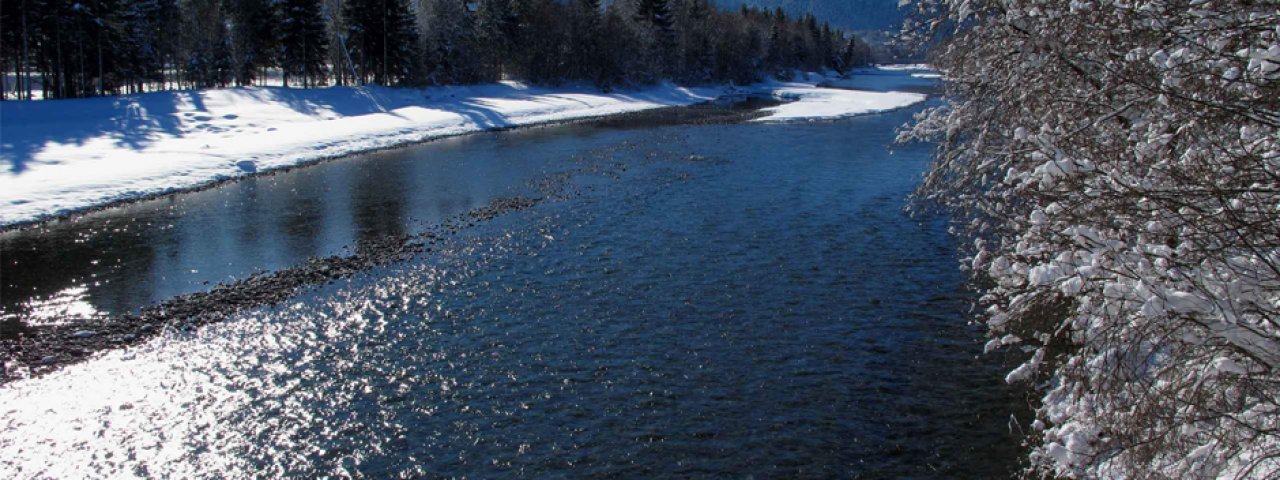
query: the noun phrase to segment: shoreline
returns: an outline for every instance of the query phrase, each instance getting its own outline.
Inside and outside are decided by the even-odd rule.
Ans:
[[[0,349],[0,389],[10,383],[42,376],[67,366],[89,360],[96,354],[140,344],[171,330],[192,330],[256,308],[270,308],[311,288],[348,278],[374,268],[432,253],[434,244],[477,224],[507,214],[532,208],[546,201],[570,198],[570,179],[583,174],[601,174],[614,177],[626,166],[593,164],[566,171],[548,174],[530,183],[537,196],[499,197],[484,206],[453,216],[418,233],[388,236],[349,246],[353,254],[346,256],[313,257],[291,267],[252,275],[237,281],[213,285],[207,290],[180,295],[143,307],[136,313],[114,314],[81,322],[35,326],[24,323],[21,315],[1,320]],[[745,123],[766,114],[762,110],[738,108],[743,101],[726,106],[713,101],[695,105],[657,108],[592,118],[575,119],[545,124],[510,127],[502,130],[545,127],[574,123],[609,122],[649,122],[655,124]],[[256,174],[273,175],[304,167],[300,165]],[[201,188],[211,188],[237,179],[224,180]],[[112,205],[116,206],[146,200],[133,199]],[[101,205],[92,211],[113,208]],[[181,191],[156,196],[178,195]]]
[[[702,105],[710,105],[738,93],[733,93],[702,102],[685,105],[663,106],[617,113],[587,116],[518,125],[502,126],[479,130],[433,136],[429,135],[423,138],[379,147],[314,158],[297,163],[250,172],[235,176],[216,179],[192,187],[182,187],[113,200],[107,202],[27,220],[4,224],[0,224],[0,235],[40,228],[48,224],[63,222],[74,222],[78,217],[133,204],[212,189],[226,184],[249,179],[274,176],[333,161],[337,161],[359,156],[467,136],[539,128],[545,128],[625,118],[636,114],[652,114],[664,111],[685,109]]]
[[[276,304],[317,285],[349,277],[363,271],[430,252],[435,240],[503,214],[530,208],[549,198],[564,198],[568,179],[583,173],[600,173],[610,167],[597,166],[548,176],[534,182],[534,189],[540,197],[500,197],[486,206],[452,217],[417,234],[386,237],[351,247],[352,255],[309,258],[297,265],[255,275],[229,283],[219,283],[203,291],[180,295],[142,307],[134,313],[114,314],[87,321],[53,325],[29,326],[20,313],[0,321],[0,351],[7,360],[0,367],[0,386],[22,379],[39,376],[92,357],[95,353],[137,345],[171,328],[189,329],[216,322],[243,311]],[[418,140],[323,157],[216,180],[191,187],[170,189],[95,205],[30,221],[0,226],[0,235],[17,234],[59,222],[73,222],[86,215],[136,203],[211,189],[238,180],[289,173],[298,169],[367,153],[405,147],[467,135],[578,124],[623,122],[628,124],[687,125],[710,123],[781,122],[828,120],[896,110],[915,104],[883,107],[865,105],[866,100],[879,101],[884,92],[857,89],[842,97],[844,91],[815,84],[775,83],[722,91],[717,97],[688,105],[660,106],[614,113],[502,126],[444,135],[429,135]],[[779,106],[788,106],[804,115],[806,107],[814,110],[811,116],[784,115],[774,119]],[[892,95],[924,95],[887,92]]]
[[[740,87],[730,85],[686,87],[669,84],[634,90],[608,93],[578,86],[550,89],[512,84],[493,84],[415,89],[337,87],[312,90],[255,88],[192,91],[14,105],[0,112],[6,125],[6,141],[0,155],[11,170],[0,176],[0,234],[68,220],[87,213],[176,194],[204,190],[233,180],[273,174],[342,158],[477,133],[585,122],[648,111],[695,106],[744,95],[762,95],[797,104],[774,122],[841,117],[889,110],[923,101],[923,95],[903,92],[833,89],[825,86],[841,75],[809,73],[789,81],[771,80]],[[83,110],[79,119],[63,130],[59,121],[74,110]]]

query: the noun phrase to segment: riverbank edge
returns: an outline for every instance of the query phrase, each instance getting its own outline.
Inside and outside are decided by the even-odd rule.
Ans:
[[[16,318],[0,319],[0,389],[12,382],[43,376],[67,366],[89,360],[97,353],[127,348],[143,343],[167,331],[190,331],[256,308],[275,306],[312,288],[350,277],[371,269],[431,253],[437,242],[499,216],[531,208],[546,201],[570,198],[574,194],[569,182],[576,176],[590,174],[618,178],[625,165],[603,164],[583,167],[546,175],[530,183],[536,196],[500,197],[481,207],[450,217],[415,234],[387,236],[350,246],[354,254],[347,256],[312,257],[297,265],[251,276],[229,283],[220,283],[207,290],[180,295],[143,308],[136,314],[121,314],[66,324],[31,326]],[[512,126],[501,130],[547,127],[566,124],[619,121],[630,117],[660,121],[671,114],[694,111],[699,105],[716,105],[720,99],[692,105],[656,108],[535,125]],[[766,115],[762,110],[736,111],[729,109],[704,118],[680,119],[677,124],[742,123]],[[298,165],[254,174],[274,175],[307,165]],[[748,93],[742,100],[761,97]],[[126,203],[144,201],[140,198],[121,202]],[[200,188],[214,188],[223,181]],[[113,206],[98,206],[95,210],[107,209]],[[249,178],[237,177],[223,182]]]
[[[74,221],[78,217],[131,204],[212,189],[225,184],[254,178],[267,177],[346,158],[409,147],[466,136],[490,133],[588,123],[642,113],[685,108],[698,105],[711,104],[739,95],[768,94],[768,90],[754,91],[727,92],[710,100],[682,105],[666,106],[658,105],[622,112],[599,115],[590,115],[517,125],[499,126],[451,134],[427,134],[420,138],[371,148],[344,152],[339,154],[317,156],[296,163],[263,169],[234,176],[212,179],[207,182],[188,187],[180,187],[112,200],[107,202],[40,216],[29,220],[0,224],[0,234],[38,228],[48,224],[66,221]]]
[[[49,223],[71,220],[79,216],[132,203],[203,190],[232,181],[285,172],[334,160],[473,134],[586,122],[640,112],[684,107],[719,102],[732,97],[746,95],[775,96],[780,91],[802,89],[818,90],[828,88],[822,85],[857,73],[842,74],[829,71],[797,73],[790,79],[774,78],[748,85],[709,85],[689,87],[672,84],[658,85],[645,89],[589,92],[607,97],[615,94],[628,95],[635,93],[663,96],[663,100],[592,106],[577,112],[569,111],[550,114],[559,118],[540,120],[535,117],[548,115],[535,113],[523,120],[513,117],[510,123],[495,125],[473,125],[465,127],[418,127],[416,135],[402,136],[375,134],[372,138],[382,137],[375,145],[359,146],[360,140],[350,140],[337,152],[320,152],[300,154],[297,159],[277,164],[210,176],[181,185],[105,196],[95,200],[87,200],[80,206],[59,207],[45,211],[14,215],[0,221],[0,234],[37,227]],[[584,92],[569,88],[563,91],[549,90],[540,95],[580,94]],[[407,88],[389,90],[403,93],[426,90]],[[447,106],[424,106],[430,109],[448,111]],[[456,88],[481,88],[487,85],[464,85]],[[455,101],[465,103],[472,100],[464,97]],[[614,111],[599,113],[601,109]],[[859,114],[876,112],[854,112]]]

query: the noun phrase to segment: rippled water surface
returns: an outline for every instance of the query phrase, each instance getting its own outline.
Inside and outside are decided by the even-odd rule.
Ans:
[[[432,252],[316,289],[276,308],[261,309],[193,332],[170,332],[142,346],[101,356],[42,377],[0,387],[0,473],[7,477],[155,476],[166,477],[524,477],[987,478],[1008,476],[1018,452],[1006,426],[1013,406],[994,359],[979,358],[978,332],[965,324],[968,296],[943,224],[913,220],[902,213],[903,201],[927,164],[927,147],[886,148],[911,110],[815,124],[713,124],[627,128],[587,125],[489,135],[379,155],[421,155],[306,169],[256,182],[305,182],[324,168],[350,168],[353,184],[381,168],[405,168],[357,191],[375,197],[428,188],[479,189],[474,198],[526,188],[522,179],[588,162],[600,168],[573,177],[575,195],[487,221],[448,238]],[[359,234],[349,223],[438,218],[446,208],[410,200],[359,207],[360,199],[331,199],[344,207],[278,204],[282,211],[245,212],[241,194],[215,190],[195,195],[222,195],[243,220],[213,230],[232,236],[258,222],[287,229],[290,221],[274,219],[300,209],[324,219],[307,247],[267,239],[262,255],[307,255],[336,250]],[[462,164],[485,165],[469,171],[495,187],[475,187],[471,174],[426,181],[442,151]],[[214,263],[252,264],[210,256]]]

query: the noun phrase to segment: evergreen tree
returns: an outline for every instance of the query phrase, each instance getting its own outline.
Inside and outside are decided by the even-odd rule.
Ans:
[[[602,49],[602,61],[600,75],[597,82],[606,88],[623,85],[635,80],[641,70],[646,68],[643,58],[645,52],[641,43],[641,34],[638,30],[637,23],[633,21],[632,11],[621,2],[614,2],[607,8],[603,18]]]
[[[711,8],[707,0],[679,0],[678,7],[674,20],[678,58],[677,71],[673,76],[686,82],[701,83],[710,81],[713,73],[714,55],[710,27],[710,14]]]
[[[797,50],[797,57],[806,69],[813,70],[821,69],[825,60],[822,56],[820,44],[821,40],[821,30],[816,18],[811,14],[806,14],[803,19],[803,28],[800,39],[795,46]]]
[[[345,0],[320,0],[320,14],[324,22],[328,49],[327,65],[330,66],[330,71],[334,85],[343,86],[354,80],[354,74],[355,68],[348,55],[347,38],[349,31],[344,15],[343,6]]]
[[[348,0],[343,14],[348,24],[349,38],[348,47],[356,57],[357,69],[362,83],[372,80],[375,84],[388,85],[410,81],[418,40],[414,16],[405,0]]]
[[[233,61],[229,53],[232,49],[228,29],[224,26],[215,26],[211,28],[215,33],[208,44],[197,44],[189,52],[186,74],[189,85],[194,88],[208,88],[225,87],[231,84],[234,78]]]
[[[426,0],[426,21],[427,33],[424,48],[429,82],[439,84],[456,84],[474,81],[476,77],[475,59],[470,54],[475,41],[471,15],[464,3],[459,0]]]
[[[167,89],[170,83],[177,83],[176,75],[171,75],[183,54],[182,27],[184,12],[179,4],[180,0],[157,0],[157,8],[154,13],[155,19],[150,23],[154,31],[152,38],[156,39],[153,45],[159,58],[161,69],[159,79],[162,88]]]
[[[65,95],[75,97],[101,95],[116,92],[121,77],[116,70],[120,63],[117,52],[122,42],[118,19],[115,15],[118,11],[116,2],[112,0],[93,0],[73,3],[67,11],[58,12],[57,27],[70,26],[67,60],[71,61],[76,75]],[[59,96],[45,84],[44,93],[46,97]],[[44,57],[50,52],[41,47],[41,53]]]
[[[509,35],[514,29],[511,25],[514,19],[511,10],[510,0],[479,0],[475,12],[475,19],[473,23],[475,47],[473,52],[477,78],[484,80],[501,80],[503,72],[504,62],[511,49],[511,41]]]
[[[646,46],[646,56],[648,63],[647,69],[654,78],[670,76],[673,72],[673,65],[675,58],[674,35],[669,0],[635,0],[635,17],[641,28],[642,38]]]
[[[319,85],[327,76],[328,37],[321,9],[320,0],[284,0],[279,5],[281,22],[279,26],[281,50],[280,63],[284,76],[284,85],[288,87],[288,82],[291,77],[301,79],[301,84],[306,87]]]
[[[824,23],[818,47],[819,47],[818,55],[821,59],[823,66],[830,69],[841,70],[838,60],[837,52],[839,47],[836,36],[830,25]]]
[[[0,3],[0,70],[18,81],[6,84],[3,98],[28,98],[28,91],[39,90],[45,98],[64,98],[177,88],[205,88],[257,82],[269,68],[280,67],[287,85],[313,86],[328,83],[329,68],[336,70],[335,83],[370,82],[384,85],[422,83],[465,83],[510,77],[538,83],[587,80],[603,87],[671,80],[688,83],[753,81],[763,73],[782,74],[793,69],[845,68],[870,62],[871,51],[864,41],[847,37],[809,14],[796,22],[779,9],[768,11],[745,7],[733,12],[716,10],[711,0],[84,0],[13,0]]]
[[[669,0],[635,0],[636,4],[636,16],[641,22],[650,24],[656,28],[666,31],[670,31],[671,25],[670,10]]]
[[[188,33],[186,49],[187,55],[184,69],[187,83],[192,88],[204,88],[225,87],[234,80],[234,70],[230,32],[219,1],[215,0],[190,0],[192,11],[184,19],[184,31]]]
[[[264,69],[276,62],[277,38],[276,27],[279,23],[276,10],[272,4],[272,0],[227,0],[227,5],[231,6],[233,59],[235,66],[235,80],[238,85],[250,85],[262,75]]]
[[[788,40],[789,38],[785,30],[785,25],[782,21],[775,19],[770,24],[767,42],[767,50],[764,62],[764,66],[775,74],[780,73],[788,66],[788,62],[790,49]]]
[[[154,25],[158,20],[159,2],[155,0],[137,0],[126,5],[118,11],[117,20],[122,35],[118,58],[120,65],[119,70],[128,92],[132,93],[144,91],[144,82],[157,81],[163,68],[162,59],[156,46],[159,40],[156,36],[157,30]]]
[[[541,83],[554,83],[566,79],[568,67],[568,46],[571,37],[565,24],[567,14],[565,7],[553,0],[513,0],[512,5],[512,13],[514,32],[511,36],[513,45],[511,72],[520,78]]]
[[[531,48],[538,40],[533,21],[539,0],[510,0],[505,22],[506,31],[505,36],[509,42],[509,51],[505,52],[507,73],[524,78],[531,78],[533,74],[533,64],[537,59]]]
[[[570,53],[569,57],[574,64],[571,73],[571,77],[590,80],[599,84],[603,80],[602,75],[604,68],[601,8],[600,0],[572,0],[570,16],[571,36]]]
[[[846,69],[869,65],[872,58],[870,47],[863,42],[856,36],[850,36],[840,56],[840,64],[841,68]]]
[[[10,0],[5,2],[0,2],[0,71],[6,74],[3,83],[0,83],[0,100],[13,99],[26,99],[26,90],[24,84],[28,67],[30,30],[27,25],[34,23],[29,21],[28,15],[35,1],[31,0]],[[14,82],[10,83],[7,76],[8,71],[14,73]]]

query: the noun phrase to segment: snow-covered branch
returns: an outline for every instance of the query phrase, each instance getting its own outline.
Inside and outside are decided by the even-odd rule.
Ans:
[[[937,50],[936,64],[945,72],[951,103],[920,115],[902,138],[939,141],[936,163],[917,194],[919,206],[940,206],[955,214],[960,231],[974,239],[969,267],[986,284],[984,317],[993,336],[990,349],[1029,341],[1032,356],[1007,379],[1033,381],[1042,388],[1031,474],[1079,478],[1273,478],[1280,473],[1280,166],[1280,4],[1273,1],[1138,0],[1117,2],[1029,0],[921,0],[915,6],[938,19],[932,25],[961,26],[951,40]]]

